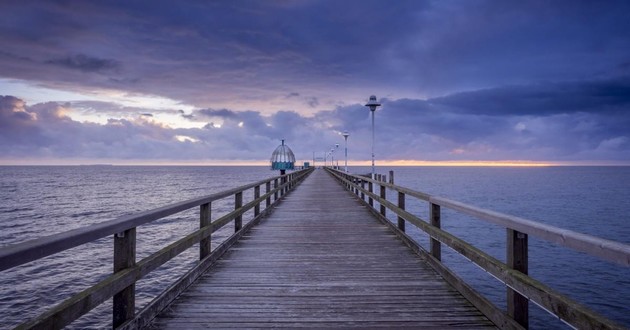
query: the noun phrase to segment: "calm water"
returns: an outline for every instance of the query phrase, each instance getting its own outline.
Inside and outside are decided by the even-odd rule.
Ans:
[[[149,209],[245,184],[275,175],[265,167],[87,167],[0,167],[0,245],[3,246],[111,219],[121,215]],[[401,168],[394,168],[398,184],[435,195],[447,197],[474,205],[629,244],[630,238],[630,167],[466,168],[439,167]],[[0,273],[0,312],[1,328],[9,328],[28,318],[38,315],[56,302],[92,285],[112,272],[112,238],[105,239]],[[530,238],[530,275],[630,328],[629,298],[630,294],[630,270]],[[505,260],[505,230],[453,212],[443,211],[442,226],[501,260]],[[192,210],[138,228],[138,260],[197,228],[198,215]],[[169,279],[189,269],[197,256],[197,249],[192,248],[137,284],[137,304],[139,309],[170,283]],[[443,259],[475,287],[500,305],[505,305],[504,287],[466,260],[443,248]],[[102,328],[109,326],[111,304],[107,303],[72,324],[76,328]],[[556,328],[563,325],[539,310],[532,310],[532,328]],[[425,203],[408,200],[406,208],[426,219],[429,210]],[[213,219],[233,208],[231,198],[213,205]],[[411,235],[426,247],[427,236],[411,229]],[[229,225],[213,239],[213,243],[229,235]],[[369,168],[350,168],[354,173],[367,173]],[[379,168],[380,174],[390,169]],[[390,201],[396,195],[389,193]]]

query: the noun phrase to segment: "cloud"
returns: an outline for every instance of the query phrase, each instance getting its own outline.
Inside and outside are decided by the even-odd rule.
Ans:
[[[206,128],[175,128],[160,123],[160,113],[145,109],[137,109],[138,116],[107,120],[104,124],[74,121],[68,114],[73,114],[72,104],[44,103],[29,106],[17,97],[5,96],[0,99],[0,153],[6,158],[46,157],[51,158],[168,160],[173,161],[228,160],[265,160],[283,137],[301,160],[309,160],[313,154],[320,156],[337,143],[344,143],[340,132],[349,131],[349,158],[356,160],[368,160],[370,156],[372,131],[369,110],[361,104],[342,106],[307,117],[293,111],[282,111],[269,115],[256,111],[239,112],[226,109],[199,109],[192,112],[194,119],[206,124]],[[599,160],[614,161],[630,161],[630,116],[629,112],[591,111],[579,111],[563,113],[539,109],[533,113],[494,112],[480,115],[476,109],[462,110],[463,105],[456,101],[456,106],[444,101],[448,96],[439,100],[381,99],[383,106],[375,112],[376,157],[381,160],[413,159],[428,160],[506,160],[565,161]],[[524,96],[525,101],[515,97],[511,103],[527,102],[527,93],[513,93]],[[482,100],[487,98],[488,91],[480,90],[477,96]],[[472,92],[466,97],[474,104],[476,93]],[[555,103],[544,104],[553,108]],[[150,112],[153,116],[140,116]]]
[[[70,6],[56,2],[19,3],[7,2],[0,4],[0,10],[10,18],[0,23],[0,37],[7,46],[0,54],[0,77],[31,81],[51,87],[83,91],[116,90],[162,96],[201,108],[228,109],[239,111],[251,109],[267,113],[283,110],[292,110],[311,115],[339,104],[352,104],[374,91],[394,99],[449,95],[467,90],[490,89],[513,85],[530,85],[534,83],[602,79],[629,74],[630,39],[624,31],[630,30],[630,22],[625,15],[630,9],[627,1],[585,2],[513,2],[498,4],[486,2],[397,1],[395,6],[382,1],[305,1],[298,3],[272,1],[237,4],[226,2],[181,2],[176,6],[164,1],[154,1],[150,7],[143,3],[115,2],[75,2]]]
[[[174,6],[170,1],[160,0],[151,2],[1,2],[0,38],[5,46],[0,52],[0,76],[3,82],[16,80],[23,84],[84,95],[86,100],[35,104],[27,88],[15,88],[0,102],[0,152],[15,156],[96,157],[198,159],[264,159],[283,136],[296,152],[311,154],[342,141],[338,133],[348,129],[351,159],[369,159],[372,135],[370,113],[363,105],[366,97],[373,93],[382,98],[383,106],[375,112],[377,158],[386,159],[528,159],[539,160],[628,159],[630,91],[630,19],[630,1],[583,2],[567,1],[487,2],[397,1],[395,5],[382,1],[346,1],[182,2]],[[131,108],[110,101],[122,97],[135,98]],[[48,100],[68,100],[52,93]]]
[[[507,86],[459,93],[431,99],[430,103],[448,106],[462,112],[485,115],[507,114],[518,115],[546,115],[562,113],[591,112],[625,112],[630,104],[630,76],[627,76],[608,80],[550,83],[516,86]]]
[[[63,58],[47,60],[46,63],[74,70],[77,70],[85,72],[98,72],[107,71],[119,68],[120,64],[115,60],[92,57],[82,54],[75,55],[69,56]]]

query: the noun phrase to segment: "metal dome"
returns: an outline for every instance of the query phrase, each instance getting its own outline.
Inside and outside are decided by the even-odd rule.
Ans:
[[[272,154],[271,159],[272,170],[285,170],[290,169],[290,170],[294,169],[295,157],[293,152],[288,146],[284,144],[284,140],[282,140],[282,144],[276,148]]]

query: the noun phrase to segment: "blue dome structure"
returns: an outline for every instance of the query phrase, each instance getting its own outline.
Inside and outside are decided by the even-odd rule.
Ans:
[[[282,144],[276,148],[272,154],[271,159],[271,166],[272,170],[279,170],[283,171],[288,170],[294,170],[295,157],[293,152],[288,146],[284,144],[284,140],[282,140]]]

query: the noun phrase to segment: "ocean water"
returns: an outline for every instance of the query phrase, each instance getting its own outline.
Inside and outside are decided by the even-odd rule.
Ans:
[[[393,170],[396,184],[434,195],[448,198],[476,206],[623,243],[630,244],[630,167],[399,167],[387,168],[377,168],[377,173],[389,175],[389,171]],[[565,295],[630,329],[630,268],[617,265],[543,241],[529,236],[529,275]],[[506,230],[498,226],[442,208],[441,227],[504,262],[506,258]],[[505,287],[491,276],[444,245],[442,251],[443,262],[492,301],[505,309],[506,304]],[[569,328],[563,323],[530,302],[530,328],[535,329],[546,329]],[[407,197],[406,209],[426,220],[430,217],[428,203]],[[409,234],[427,250],[429,246],[428,235],[408,225]],[[353,173],[370,173],[370,167],[350,168]],[[397,194],[388,190],[388,200],[397,204]],[[392,223],[397,221],[395,214],[387,214]]]
[[[62,166],[58,167],[0,167],[0,247],[112,219],[118,216],[146,210],[242,185],[276,175],[266,167],[259,167]],[[564,228],[630,244],[630,167],[555,167],[533,168],[437,167],[394,167],[396,183],[413,189]],[[58,302],[106,277],[112,269],[112,239],[108,237],[89,244],[0,273],[0,329],[10,328],[41,313]],[[530,237],[530,275],[625,326],[630,328],[630,269],[605,262]],[[505,230],[472,218],[443,209],[442,224],[444,228],[501,260],[505,260]],[[198,228],[198,211],[188,211],[140,227],[137,232],[138,260]],[[193,247],[137,283],[137,308],[140,308],[171,283],[170,279],[185,272],[194,264],[198,251]],[[466,260],[443,247],[443,260],[477,289],[501,306],[505,306],[505,287]],[[111,324],[111,301],[74,322],[70,328],[104,328]],[[563,323],[532,307],[530,326],[535,329],[564,327]],[[407,199],[407,209],[425,219],[429,216],[427,203]],[[213,219],[229,211],[234,205],[229,198],[213,204]],[[410,234],[424,246],[429,246],[426,235],[408,226]],[[228,226],[213,235],[213,244],[230,235],[232,226]],[[353,173],[367,173],[369,168],[350,168]],[[251,193],[244,195],[244,203],[253,198]],[[386,173],[390,168],[380,167],[378,173]],[[394,202],[396,196],[390,192],[387,197]]]
[[[265,167],[220,167],[100,166],[0,167],[0,247],[113,219],[120,216],[156,208],[172,203],[207,195],[279,175]],[[103,279],[112,272],[113,238],[107,237],[91,243],[33,262],[0,273],[0,329],[8,329],[40,314],[63,300]],[[190,210],[154,222],[137,228],[137,261],[145,257],[197,229],[199,225],[198,210]],[[149,302],[171,283],[171,279],[183,274],[192,267],[198,257],[198,247],[194,246],[153,272],[136,284],[136,305],[138,309]],[[69,328],[111,328],[111,299],[73,323]],[[234,208],[233,198],[226,198],[212,204],[212,220]],[[229,225],[213,234],[213,248],[232,233],[233,227]],[[248,190],[243,197],[244,204],[253,199],[253,190]],[[250,215],[251,211],[244,215],[244,222]]]

